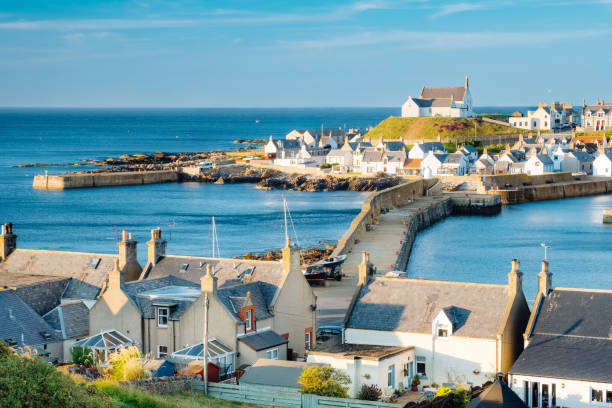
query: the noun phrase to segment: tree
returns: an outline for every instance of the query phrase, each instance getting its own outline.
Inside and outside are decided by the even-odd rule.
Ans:
[[[71,349],[71,353],[72,361],[75,364],[82,365],[88,367],[94,366],[94,360],[92,348],[88,347],[76,346]]]
[[[113,379],[121,381],[126,381],[145,378],[146,374],[143,366],[141,353],[136,346],[131,346],[126,348],[122,348],[115,352],[110,354],[107,361],[111,365],[107,371],[107,376]]]
[[[300,377],[299,381],[302,385],[301,392],[305,394],[312,394],[324,396],[343,398],[348,398],[348,386],[351,381],[348,375],[340,371],[330,367],[312,366],[305,369]]]

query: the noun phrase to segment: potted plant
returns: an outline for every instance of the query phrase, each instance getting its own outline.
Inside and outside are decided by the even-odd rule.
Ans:
[[[411,383],[411,390],[414,392],[418,391],[418,387],[420,384],[420,379],[418,374],[416,374]]]

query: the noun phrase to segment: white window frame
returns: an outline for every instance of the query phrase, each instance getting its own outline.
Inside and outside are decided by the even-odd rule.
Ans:
[[[157,358],[159,359],[164,358],[169,355],[168,348],[167,346],[162,345],[158,345],[157,348]],[[163,347],[167,350],[164,352],[162,352],[161,349]],[[163,358],[162,356],[163,353]]]
[[[396,365],[392,364],[387,367],[387,387],[393,389],[395,388],[395,366]]]
[[[306,331],[308,332],[305,332],[305,348],[306,350],[310,350],[312,345],[312,334],[310,331]]]
[[[169,315],[169,308],[165,307],[157,307],[156,314],[157,327],[161,327],[164,328],[168,327]],[[165,323],[160,323],[160,318],[164,318],[165,317]],[[165,311],[165,315],[164,314],[160,314],[161,311]]]
[[[266,351],[266,357],[267,359],[278,360],[278,348],[274,348]]]
[[[250,309],[246,311],[245,318],[246,326],[246,330],[252,330],[252,310]]]

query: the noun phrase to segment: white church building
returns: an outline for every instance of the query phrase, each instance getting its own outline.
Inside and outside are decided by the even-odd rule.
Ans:
[[[409,97],[407,101],[402,106],[401,117],[432,117],[436,116],[445,117],[474,117],[473,106],[469,85],[468,77],[466,76],[464,86],[438,86],[434,87],[424,86],[418,98]]]

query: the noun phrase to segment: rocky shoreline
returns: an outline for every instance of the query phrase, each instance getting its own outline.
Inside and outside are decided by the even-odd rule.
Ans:
[[[323,247],[313,247],[300,250],[301,263],[305,265],[311,265],[323,259],[330,257],[336,245],[325,244]],[[270,250],[263,254],[249,253],[244,254],[240,257],[233,257],[236,259],[259,260],[264,261],[277,261],[282,259],[281,249],[276,250]]]
[[[397,185],[403,180],[399,177],[387,176],[372,177],[342,176],[325,175],[323,176],[285,173],[277,170],[241,165],[233,165],[204,170],[198,175],[191,175],[183,173],[180,175],[181,181],[192,181],[221,184],[252,183],[256,184],[256,188],[269,190],[278,189],[315,192],[320,191],[354,191],[365,192],[382,190]]]

